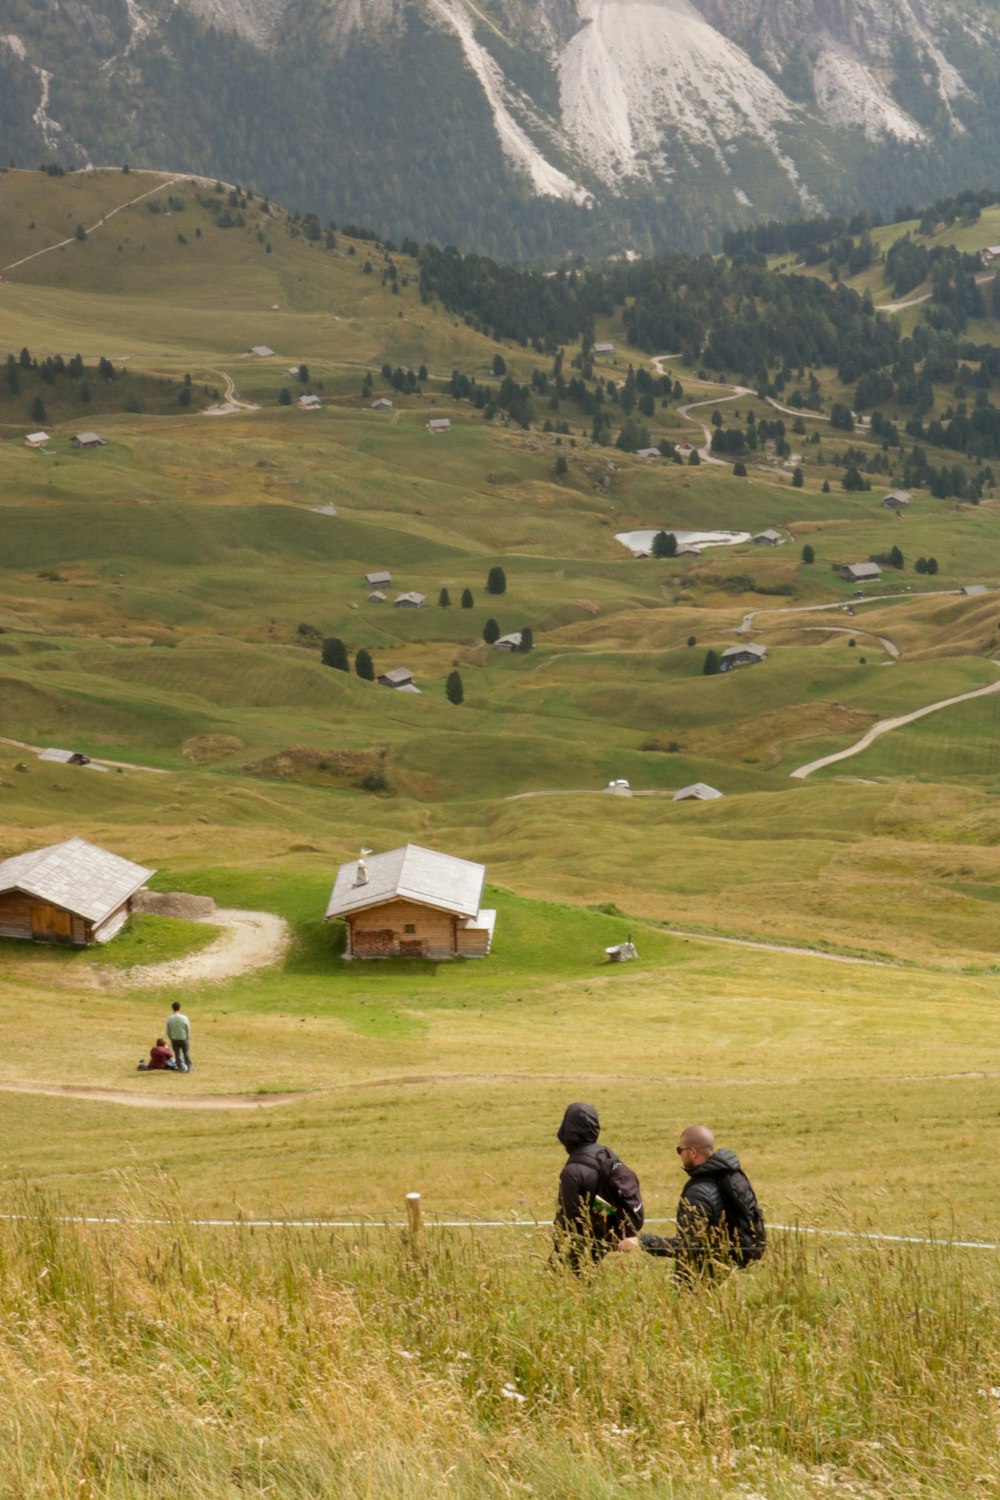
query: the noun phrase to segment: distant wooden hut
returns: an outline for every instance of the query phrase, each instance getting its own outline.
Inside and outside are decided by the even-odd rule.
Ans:
[[[757,664],[764,660],[768,654],[765,646],[754,644],[741,644],[726,648],[720,655],[720,672],[726,672],[741,667]]]
[[[8,858],[0,864],[0,938],[19,938],[65,945],[85,946],[112,938],[126,922],[135,894],[155,872],[78,838]]]
[[[400,691],[419,694],[420,690],[413,681],[412,672],[404,666],[390,670],[378,676],[377,682],[381,685]]]

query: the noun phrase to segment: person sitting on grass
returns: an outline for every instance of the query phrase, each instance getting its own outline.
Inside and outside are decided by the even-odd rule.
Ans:
[[[160,1070],[176,1070],[177,1065],[174,1060],[171,1048],[163,1037],[158,1037],[150,1051],[149,1062],[139,1064],[139,1070],[151,1071]]]

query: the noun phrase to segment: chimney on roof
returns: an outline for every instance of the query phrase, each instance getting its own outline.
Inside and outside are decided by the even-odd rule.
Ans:
[[[368,876],[367,867],[365,861],[365,856],[369,855],[372,851],[367,848],[361,848],[359,860],[358,858],[355,886],[362,886],[368,883]]]

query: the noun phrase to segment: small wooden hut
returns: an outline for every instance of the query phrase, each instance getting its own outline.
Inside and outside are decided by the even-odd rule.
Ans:
[[[480,906],[486,875],[486,866],[410,844],[401,848],[346,863],[338,871],[326,913],[326,920],[343,917],[347,929],[346,958],[424,957],[434,959],[487,956],[490,951],[496,912]]]
[[[127,919],[135,895],[154,872],[79,838],[72,838],[64,842],[8,858],[0,864],[0,938],[15,938],[77,946],[106,941],[118,932]]]

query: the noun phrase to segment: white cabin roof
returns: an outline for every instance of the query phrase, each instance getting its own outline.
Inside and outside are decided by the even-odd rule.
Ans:
[[[132,862],[79,838],[72,838],[64,842],[12,857],[0,863],[0,893],[16,889],[69,911],[95,923],[103,920],[146,882],[156,872]]]
[[[674,794],[672,800],[710,800],[720,798],[725,794],[703,782],[697,782],[679,790]]]
[[[720,656],[722,660],[741,655],[750,655],[761,661],[767,656],[766,646],[751,643],[734,645],[724,649]]]
[[[411,844],[366,858],[367,882],[358,885],[358,860],[350,861],[339,868],[326,912],[326,918],[349,914],[395,899],[405,899],[470,918],[478,918],[486,874],[486,866]]]

